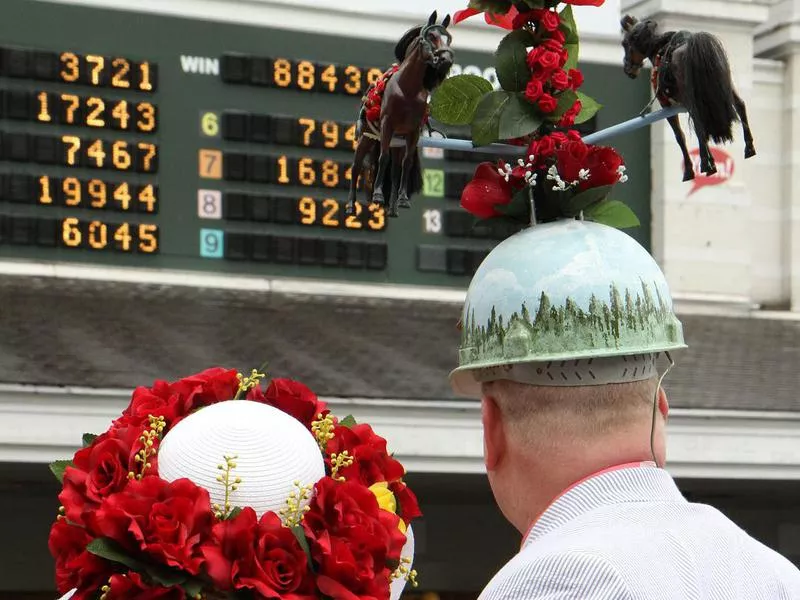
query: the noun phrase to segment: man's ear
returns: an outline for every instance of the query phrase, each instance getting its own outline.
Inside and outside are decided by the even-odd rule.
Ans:
[[[490,471],[495,470],[500,462],[501,462],[506,450],[506,433],[504,429],[501,412],[495,400],[492,396],[484,396],[481,401],[483,431],[484,451],[484,458],[486,469]]]
[[[668,418],[669,409],[669,405],[667,397],[663,387],[659,387],[658,394],[658,407],[659,411],[666,422]]]

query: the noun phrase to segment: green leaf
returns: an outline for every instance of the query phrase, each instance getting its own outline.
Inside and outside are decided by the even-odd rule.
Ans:
[[[563,10],[559,14],[561,23],[559,28],[561,29],[565,37],[565,44],[578,44],[579,40],[577,25],[575,21],[571,3],[567,4]]]
[[[461,74],[446,79],[432,94],[430,107],[432,117],[443,124],[452,125],[466,125],[472,123],[478,103],[493,89],[492,83],[482,77],[469,74]]]
[[[188,598],[194,598],[199,597],[204,587],[203,582],[196,578],[192,578],[181,584]]]
[[[591,206],[584,212],[584,217],[596,222],[621,229],[627,228],[638,227],[640,223],[639,219],[632,209],[620,201],[616,200],[606,200]]]
[[[528,186],[527,186],[513,193],[511,202],[506,205],[497,206],[496,210],[501,213],[506,217],[517,219],[530,220],[530,203]]]
[[[543,118],[541,113],[537,108],[527,101],[522,93],[516,93],[511,95],[507,103],[502,110],[500,116],[498,130],[498,137],[502,140],[508,140],[525,136],[539,129],[543,122]]]
[[[605,185],[603,186],[593,187],[578,193],[571,197],[568,203],[569,213],[574,216],[579,214],[582,211],[586,211],[588,207],[605,199],[608,195],[613,187],[613,185]]]
[[[57,460],[50,464],[49,467],[51,471],[58,480],[59,482],[63,483],[63,479],[65,471],[68,466],[75,467],[71,460]]]
[[[147,568],[146,564],[128,555],[126,551],[115,542],[108,538],[95,538],[85,547],[89,552],[109,561],[121,564],[136,572],[145,572]]]
[[[506,107],[511,100],[512,94],[504,90],[495,90],[484,96],[479,103],[475,112],[475,116],[471,124],[471,129],[473,146],[476,147],[488,145],[501,139],[499,136],[500,118]]]
[[[231,520],[235,518],[242,512],[242,508],[237,506],[238,507],[233,507],[233,508],[228,514],[225,520]]]
[[[355,418],[351,415],[347,415],[337,423],[340,425],[349,428],[351,428],[357,424]]]
[[[563,67],[565,71],[576,68],[578,63],[579,57],[579,42],[574,42],[576,43],[565,44],[565,47],[568,53],[568,57]]]
[[[90,446],[98,436],[96,434],[88,433],[84,433],[82,437],[82,443],[84,448]]]
[[[314,567],[311,555],[311,552],[309,544],[302,526],[301,525],[297,525],[290,528],[307,557],[309,568],[313,573]]]
[[[555,110],[547,116],[548,120],[555,122],[559,120],[564,114],[568,110],[573,106],[575,101],[578,99],[578,95],[573,91],[568,89],[562,91],[557,97],[557,105]]]
[[[593,117],[602,107],[602,105],[589,96],[581,92],[577,92],[577,97],[581,102],[581,110],[575,121],[576,124],[584,123]]]
[[[533,35],[527,30],[516,30],[511,32],[502,39],[498,46],[495,54],[496,60],[496,74],[503,89],[515,92],[524,91],[530,78],[531,73],[526,61],[528,51],[526,47],[534,45]]]

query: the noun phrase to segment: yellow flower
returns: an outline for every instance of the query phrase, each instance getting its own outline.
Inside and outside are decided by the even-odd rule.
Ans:
[[[381,509],[396,514],[397,512],[397,503],[394,494],[389,488],[387,482],[378,482],[369,487],[370,490],[375,496]],[[403,520],[401,518],[397,527],[405,534],[406,532],[406,526]]]

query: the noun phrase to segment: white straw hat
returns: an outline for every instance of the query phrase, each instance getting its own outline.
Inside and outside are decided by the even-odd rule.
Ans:
[[[312,486],[325,475],[324,461],[315,438],[297,419],[280,410],[265,404],[244,400],[217,403],[201,409],[185,418],[167,432],[161,443],[158,453],[158,473],[166,482],[186,477],[209,492],[212,503],[224,507],[226,499],[226,483],[225,474],[229,469],[228,486],[228,500],[232,506],[251,507],[259,517],[266,512],[280,510],[296,487],[295,482],[303,486]]]

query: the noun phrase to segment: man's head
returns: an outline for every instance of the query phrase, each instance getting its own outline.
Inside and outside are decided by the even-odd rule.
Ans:
[[[485,462],[491,487],[499,506],[508,520],[522,532],[530,525],[532,510],[542,510],[542,502],[547,502],[576,480],[606,467],[628,462],[656,459],[660,466],[665,462],[664,424],[668,413],[667,399],[656,378],[627,383],[573,387],[534,386],[506,380],[493,381],[482,385],[482,411]],[[658,406],[653,430],[654,400]],[[654,438],[651,451],[651,430]]]

